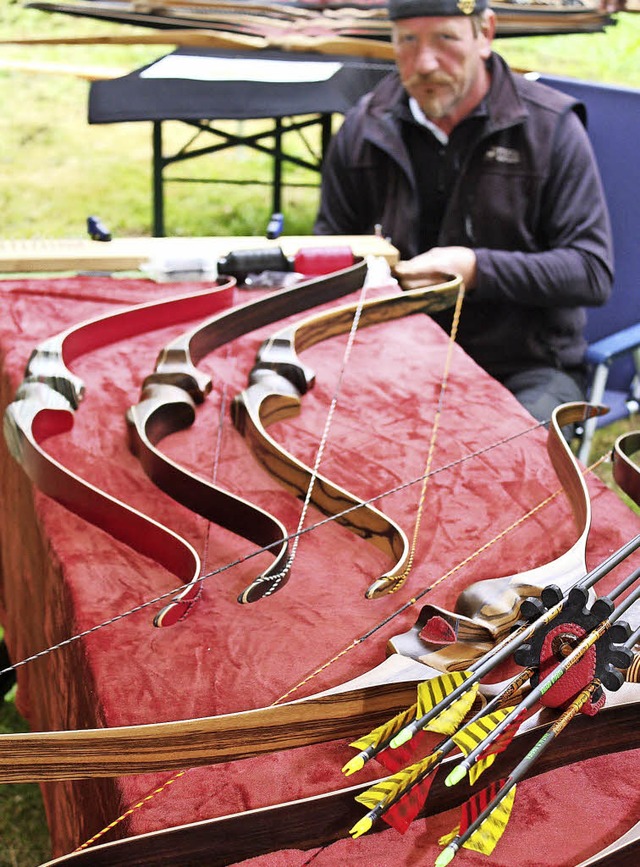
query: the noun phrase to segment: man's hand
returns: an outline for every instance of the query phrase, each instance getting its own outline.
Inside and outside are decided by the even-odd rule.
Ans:
[[[470,290],[474,288],[476,277],[476,255],[472,249],[460,246],[436,247],[411,259],[398,263],[393,270],[393,274],[398,280],[403,290],[410,290],[422,287],[439,279],[442,274],[458,274],[462,276],[466,289]]]

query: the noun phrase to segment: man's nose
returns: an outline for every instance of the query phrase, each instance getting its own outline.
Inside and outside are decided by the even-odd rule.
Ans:
[[[419,47],[416,59],[416,71],[422,74],[427,74],[436,71],[439,67],[439,63],[436,51],[431,46],[422,44]]]

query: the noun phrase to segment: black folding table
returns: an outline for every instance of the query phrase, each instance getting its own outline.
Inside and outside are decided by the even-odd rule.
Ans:
[[[164,184],[167,179],[163,171],[169,165],[242,145],[273,157],[272,194],[272,212],[280,212],[284,162],[316,172],[320,172],[323,157],[332,134],[332,115],[345,113],[393,67],[393,63],[354,57],[285,52],[276,50],[253,51],[182,48],[121,78],[92,82],[89,96],[89,122],[93,124],[150,121],[153,125],[153,234],[164,237]],[[175,153],[163,153],[162,123],[167,120],[180,121],[195,128],[196,134]],[[313,127],[320,130],[320,148],[318,154],[310,150],[308,158],[285,152],[283,141],[291,135]],[[272,123],[261,132],[232,133],[218,125],[219,120],[269,119]],[[226,183],[262,183],[253,179],[202,178],[203,181]],[[203,135],[208,143],[200,146]]]

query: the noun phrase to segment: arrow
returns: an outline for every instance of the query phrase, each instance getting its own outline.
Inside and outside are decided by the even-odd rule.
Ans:
[[[445,757],[457,746],[464,750],[458,739],[475,724],[482,726],[485,733],[489,724],[488,717],[493,716],[498,706],[509,701],[527,681],[533,669],[527,669],[517,675],[505,689],[497,695],[469,721],[461,732],[455,732],[436,746],[429,755],[392,776],[380,781],[355,799],[371,809],[351,830],[351,835],[356,838],[367,832],[378,819],[382,818],[402,834],[421,810],[427,798],[431,784],[431,779],[427,779]],[[486,768],[493,762],[493,757],[485,766]],[[394,809],[404,800],[401,808]],[[501,712],[506,715],[510,707]]]
[[[600,686],[600,681],[595,679],[579,693],[567,709],[538,741],[506,779],[493,784],[474,796],[463,806],[460,827],[450,834],[440,839],[440,843],[447,846],[436,859],[435,867],[447,867],[462,846],[486,855],[490,855],[504,832],[510,816],[516,792],[516,785],[525,775],[531,766],[551,743],[578,713]]]

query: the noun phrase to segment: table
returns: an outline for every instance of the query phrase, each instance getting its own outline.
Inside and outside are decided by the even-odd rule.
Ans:
[[[89,123],[104,123],[151,121],[153,125],[153,235],[164,236],[164,170],[170,165],[243,145],[267,155],[273,160],[272,191],[272,212],[282,212],[283,165],[295,165],[316,173],[320,171],[324,153],[331,137],[332,114],[345,114],[361,96],[373,88],[393,67],[392,62],[309,53],[293,54],[276,50],[255,51],[247,50],[214,50],[183,48],[121,78],[91,83],[89,97]],[[179,121],[195,130],[193,137],[173,154],[166,153],[163,146],[162,123],[168,120]],[[304,137],[307,157],[285,150],[285,143],[304,136],[305,131],[319,132],[321,149],[315,153]],[[218,120],[269,119],[270,125],[260,130],[230,132],[219,125]],[[216,178],[219,183],[257,183],[246,178]]]
[[[238,606],[235,596],[265,563],[262,555],[206,583],[203,597],[188,620],[170,629],[154,629],[146,609],[19,670],[19,705],[34,730],[111,725],[206,715],[266,705],[469,555],[558,487],[546,455],[544,431],[537,429],[466,462],[461,459],[531,426],[531,419],[512,397],[456,347],[436,444],[435,467],[452,466],[430,479],[414,571],[402,591],[372,602],[362,597],[371,576],[388,565],[377,551],[332,523],[306,536],[300,546],[291,580],[277,595],[249,606]],[[0,613],[13,659],[18,660],[175,586],[174,578],[37,492],[0,443],[2,572]],[[422,473],[449,339],[426,316],[417,317],[371,328],[359,334],[342,384],[322,466],[324,473],[365,498]],[[196,546],[208,571],[251,551],[253,546],[181,509],[151,485],[126,446],[124,412],[138,398],[140,383],[174,328],[132,341],[124,341],[79,358],[74,371],[86,381],[87,395],[70,433],[48,440],[47,449],[73,470],[181,533]],[[456,859],[460,867],[491,863],[500,867],[571,867],[605,846],[638,820],[637,775],[640,755],[636,752],[596,758],[520,784],[509,829],[490,861],[465,851]],[[193,770],[116,826],[115,836],[139,833],[321,792],[345,785],[339,769],[352,753],[343,741]],[[255,463],[241,438],[226,420],[229,398],[243,387],[263,331],[238,340],[207,358],[201,367],[214,374],[214,391],[200,409],[194,427],[163,441],[163,448],[177,461],[262,505],[295,528],[300,508]],[[1,403],[3,408],[12,400],[31,348],[44,337],[113,306],[143,300],[169,289],[140,280],[78,277],[0,282]],[[68,852],[164,782],[170,773],[45,784],[43,790],[55,854]],[[428,596],[432,603],[450,607],[463,587],[475,580],[525,569],[561,553],[574,539],[566,503],[560,498],[458,570]],[[318,866],[433,863],[439,836],[456,825],[457,813],[448,812],[414,824],[404,838],[390,831],[312,852],[288,851],[251,860],[252,867],[304,865],[313,854]],[[303,460],[312,463],[341,367],[345,340],[334,338],[305,352],[305,359],[317,372],[317,386],[306,396],[300,417],[272,426],[272,435]],[[589,478],[595,517],[587,555],[591,567],[639,530],[639,519],[596,479]],[[364,672],[384,658],[386,640],[410,627],[418,612],[409,609],[331,666],[305,689],[309,694]],[[411,533],[418,494],[412,486],[384,499],[384,510]]]

